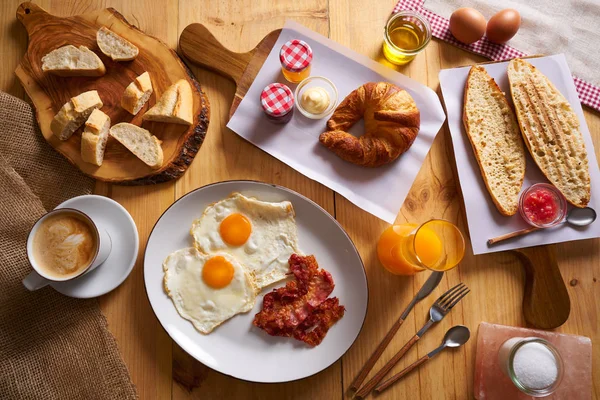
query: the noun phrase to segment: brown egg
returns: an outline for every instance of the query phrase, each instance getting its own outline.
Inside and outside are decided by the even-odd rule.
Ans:
[[[518,31],[521,23],[521,17],[517,10],[511,9],[504,9],[493,16],[489,21],[487,25],[486,35],[489,41],[500,44],[504,43],[511,39]]]
[[[460,8],[454,11],[451,16],[449,22],[449,28],[453,36],[459,41],[466,44],[471,44],[482,38],[486,30],[486,21],[483,15],[475,9],[466,7],[464,8]]]

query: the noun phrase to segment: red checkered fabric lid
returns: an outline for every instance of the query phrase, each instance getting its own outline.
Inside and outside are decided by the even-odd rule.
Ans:
[[[264,88],[261,94],[261,104],[265,112],[271,116],[278,117],[285,115],[291,111],[294,105],[294,97],[290,88],[284,84],[278,83],[272,83]]]
[[[302,40],[294,39],[285,43],[280,50],[280,60],[282,67],[291,72],[300,72],[309,66],[312,60],[313,54],[311,47],[307,43]]]

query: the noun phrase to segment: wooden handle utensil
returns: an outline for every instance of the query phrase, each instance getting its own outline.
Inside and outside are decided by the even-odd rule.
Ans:
[[[355,398],[362,399],[366,397],[374,388],[397,363],[416,342],[420,339],[420,335],[414,335],[392,358],[378,371],[376,375],[372,378],[363,386],[356,392]]]
[[[531,227],[526,229],[525,229],[498,236],[499,237],[492,238],[487,241],[488,245],[493,245],[502,241],[504,241],[512,238],[521,236],[541,229],[542,228],[535,227]]]
[[[374,390],[376,393],[380,393],[399,380],[416,368],[430,359],[429,355],[426,355],[414,362],[404,369],[378,385]]]
[[[359,373],[351,384],[350,388],[353,390],[358,390],[358,389],[392,339],[416,303],[426,297],[437,287],[443,276],[443,272],[433,272],[402,313],[397,321],[392,326],[389,331],[362,368]]]
[[[434,357],[441,351],[447,347],[454,348],[460,347],[468,341],[470,337],[470,332],[468,328],[464,326],[458,325],[447,330],[441,345],[416,361],[401,371],[377,386],[374,390],[378,393],[383,391],[425,362]]]

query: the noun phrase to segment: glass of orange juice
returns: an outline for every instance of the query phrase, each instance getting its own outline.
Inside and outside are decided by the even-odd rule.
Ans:
[[[426,269],[437,271],[444,271],[454,268],[463,259],[465,248],[464,238],[457,226],[448,221],[439,219],[433,219],[420,225],[408,223],[390,226],[382,234],[378,242],[377,251],[379,259],[385,268],[392,273],[400,275],[411,275]]]

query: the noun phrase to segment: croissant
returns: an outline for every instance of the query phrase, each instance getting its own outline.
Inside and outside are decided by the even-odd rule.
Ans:
[[[408,150],[414,141],[418,133],[420,125],[420,113],[412,97],[404,90],[390,83],[384,82],[375,83],[371,82],[361,86],[349,94],[338,106],[327,124],[327,131],[320,135],[319,141],[341,158],[355,164],[367,167],[377,167],[392,162],[401,154]],[[365,133],[358,138],[346,132],[363,117],[365,124]]]

